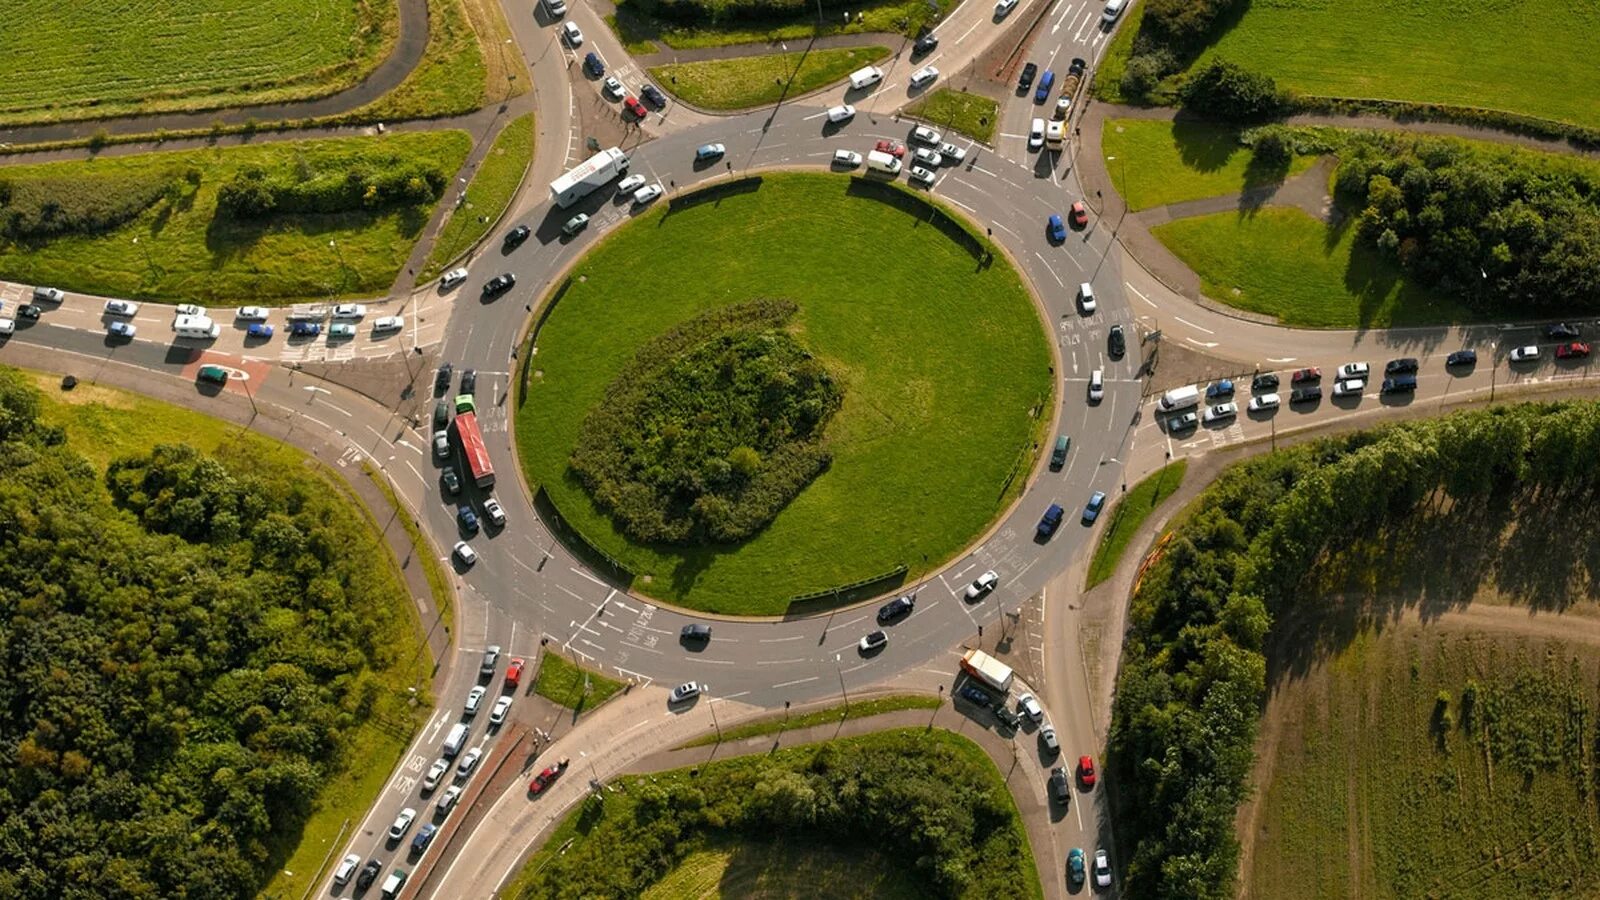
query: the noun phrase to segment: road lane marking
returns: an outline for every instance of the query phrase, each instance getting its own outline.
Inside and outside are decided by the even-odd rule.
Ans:
[[[806,678],[772,685],[773,689],[781,688],[803,684],[818,680],[821,676],[814,676]]]
[[[1199,326],[1180,317],[1174,316],[1177,321],[1194,329],[1210,335],[1216,334],[1215,332],[1209,329]]]

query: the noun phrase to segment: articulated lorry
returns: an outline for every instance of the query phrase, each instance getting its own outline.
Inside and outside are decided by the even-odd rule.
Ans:
[[[627,172],[630,160],[622,150],[614,147],[602,150],[575,168],[564,174],[551,183],[552,198],[559,207],[565,208]]]
[[[1014,677],[1012,669],[982,651],[974,649],[967,652],[960,661],[960,667],[973,679],[990,688],[1003,694],[1008,693]]]

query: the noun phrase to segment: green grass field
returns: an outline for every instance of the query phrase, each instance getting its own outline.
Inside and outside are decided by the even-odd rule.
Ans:
[[[888,57],[890,51],[883,47],[831,49],[664,65],[650,68],[651,75],[657,84],[693,106],[716,110],[737,110],[775,102],[781,97],[794,97],[843,79],[853,71]]]
[[[1231,212],[1181,219],[1156,226],[1151,232],[1200,276],[1204,293],[1214,300],[1249,311],[1274,316],[1287,325],[1324,328],[1376,328],[1433,325],[1472,321],[1474,315],[1465,307],[1405,280],[1398,267],[1370,248],[1356,246],[1353,225],[1336,231],[1300,210],[1268,207],[1247,215]]]
[[[156,299],[267,303],[285,303],[297,299],[379,295],[388,289],[428,220],[428,206],[389,211],[275,217],[258,222],[238,222],[216,215],[216,193],[242,166],[259,166],[272,173],[303,165],[332,168],[366,160],[381,165],[394,156],[432,160],[452,178],[470,148],[470,137],[459,130],[388,135],[384,137],[291,142],[8,167],[6,177],[52,179],[114,191],[139,179],[171,178],[178,195],[161,199],[128,222],[103,233],[70,235],[23,245],[0,239],[0,278],[115,296]],[[192,169],[198,185],[181,177]]]
[[[574,711],[598,707],[624,687],[621,682],[579,665],[556,654],[547,652],[542,657],[535,686],[535,693]]]
[[[1269,732],[1278,732],[1269,783],[1255,786],[1259,796],[1253,848],[1242,876],[1248,897],[1591,897],[1600,892],[1600,860],[1595,851],[1600,828],[1593,788],[1596,709],[1600,656],[1593,648],[1488,632],[1427,631],[1404,625],[1361,633],[1330,661],[1285,688],[1268,706]],[[1475,696],[1467,701],[1468,685],[1476,683]]]
[[[820,30],[814,12],[810,9],[797,18],[710,26],[691,26],[652,16],[650,0],[626,0],[618,5],[619,14],[606,20],[631,52],[655,52],[659,47],[644,51],[643,46],[658,40],[678,50],[785,41],[802,41],[815,36],[866,33],[895,33],[915,35],[924,24],[932,25],[954,7],[956,0],[877,0],[851,5],[848,25],[842,11],[830,11]]]
[[[533,154],[533,115],[529,114],[512,121],[500,132],[469,184],[464,203],[452,211],[440,230],[427,262],[418,275],[419,282],[433,278],[463,254],[469,251],[498,220],[518,190]]]
[[[1201,58],[1199,65],[1217,55],[1276,78],[1281,86],[1314,95],[1387,99],[1493,108],[1592,126],[1600,125],[1600,70],[1591,64],[1592,49],[1600,39],[1600,7],[1590,3],[1509,4],[1498,0],[1459,0],[1449,3],[1392,4],[1377,0],[1330,3],[1323,0],[1258,0]]]
[[[1120,86],[1122,77],[1132,53],[1133,43],[1141,24],[1146,5],[1139,2],[1125,13],[1122,21],[1093,72],[1090,92],[1096,100],[1112,103],[1131,103],[1130,99],[1123,96]]]
[[[990,97],[940,87],[907,107],[903,113],[937,124],[941,129],[954,130],[986,144],[992,144],[998,120],[998,104]]]
[[[921,888],[902,877],[893,861],[865,847],[846,851],[800,838],[768,843],[723,841],[693,853],[642,895],[642,900],[807,900],[821,896],[841,900],[918,900],[925,896]]]
[[[194,0],[188,3],[62,3],[49,0],[8,0],[0,17],[0,78],[6,86],[0,93],[0,125],[266,103],[327,95],[359,82],[387,56],[399,31],[395,0]]]
[[[684,743],[682,747],[704,746],[722,741],[733,741],[859,718],[864,718],[907,709],[935,709],[943,703],[940,697],[921,695],[895,695],[874,698],[786,716],[779,714],[723,729],[720,737],[715,733]]]
[[[1116,570],[1132,538],[1150,515],[1181,486],[1187,467],[1187,459],[1181,459],[1166,466],[1142,480],[1115,502],[1092,556],[1086,581],[1085,591],[1108,579]]]
[[[465,3],[480,3],[484,0],[429,0],[429,36],[423,59],[396,88],[357,111],[361,120],[391,121],[462,114],[476,110],[487,102],[504,98],[506,88],[519,84],[526,90],[528,78],[520,59],[501,51],[499,44],[510,35],[502,17],[488,15],[484,7],[475,8],[481,23],[469,17]],[[487,54],[481,43],[492,34],[497,47]],[[517,82],[504,77],[512,72],[519,75]],[[490,78],[491,65],[500,77]],[[501,91],[499,96],[488,95],[489,91]]]
[[[1035,451],[1042,427],[1034,412],[1051,402],[1055,381],[1037,313],[1018,274],[1002,262],[980,269],[968,250],[914,214],[875,199],[848,196],[853,179],[825,175],[769,174],[758,190],[729,194],[671,211],[663,204],[611,235],[572,271],[574,278],[538,336],[537,366],[517,415],[517,444],[529,482],[545,489],[567,522],[635,573],[634,590],[698,608],[733,614],[782,613],[794,595],[834,587],[907,565],[910,580],[940,564],[985,528],[1019,485],[1013,474]],[[846,384],[843,405],[827,428],[833,463],[757,537],[735,548],[684,551],[631,544],[592,503],[566,465],[583,418],[641,343],[706,309],[760,297],[791,299],[801,307],[794,324],[800,338]],[[871,268],[841,262],[841,247],[870,248]]]
[[[1226,195],[1269,184],[1303,172],[1316,162],[1316,156],[1294,156],[1286,172],[1265,172],[1251,167],[1252,151],[1239,143],[1239,130],[1210,123],[1127,119],[1107,119],[1101,133],[1107,169],[1118,193],[1136,210],[1189,200]]]

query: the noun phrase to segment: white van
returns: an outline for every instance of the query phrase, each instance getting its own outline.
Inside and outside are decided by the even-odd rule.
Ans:
[[[1102,24],[1105,28],[1111,26],[1121,14],[1127,5],[1128,0],[1108,0],[1104,8],[1102,19]]]
[[[1201,396],[1199,389],[1193,385],[1189,385],[1167,391],[1160,397],[1158,404],[1161,411],[1170,412],[1197,406]]]
[[[457,723],[451,729],[443,746],[443,756],[447,759],[453,759],[461,751],[469,734],[469,726],[465,723]]]
[[[866,160],[867,166],[871,169],[892,175],[896,175],[900,172],[902,165],[901,161],[890,154],[880,151],[874,150],[867,153]]]
[[[202,315],[180,315],[175,318],[172,327],[179,337],[205,339],[216,339],[220,333],[220,327],[209,317]]]
[[[884,76],[882,70],[874,66],[867,66],[852,73],[848,78],[852,89],[860,90],[880,82]]]

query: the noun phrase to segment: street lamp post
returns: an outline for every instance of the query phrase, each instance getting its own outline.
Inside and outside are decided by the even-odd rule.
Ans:
[[[708,687],[703,689],[707,697],[707,705],[713,719],[713,722],[717,737],[717,742],[720,744],[721,739],[720,726],[715,714],[714,699],[710,696]]]
[[[843,678],[842,671],[841,655],[837,653],[835,657],[836,663],[836,672],[838,675],[846,712],[848,712],[849,700],[845,682]]]

